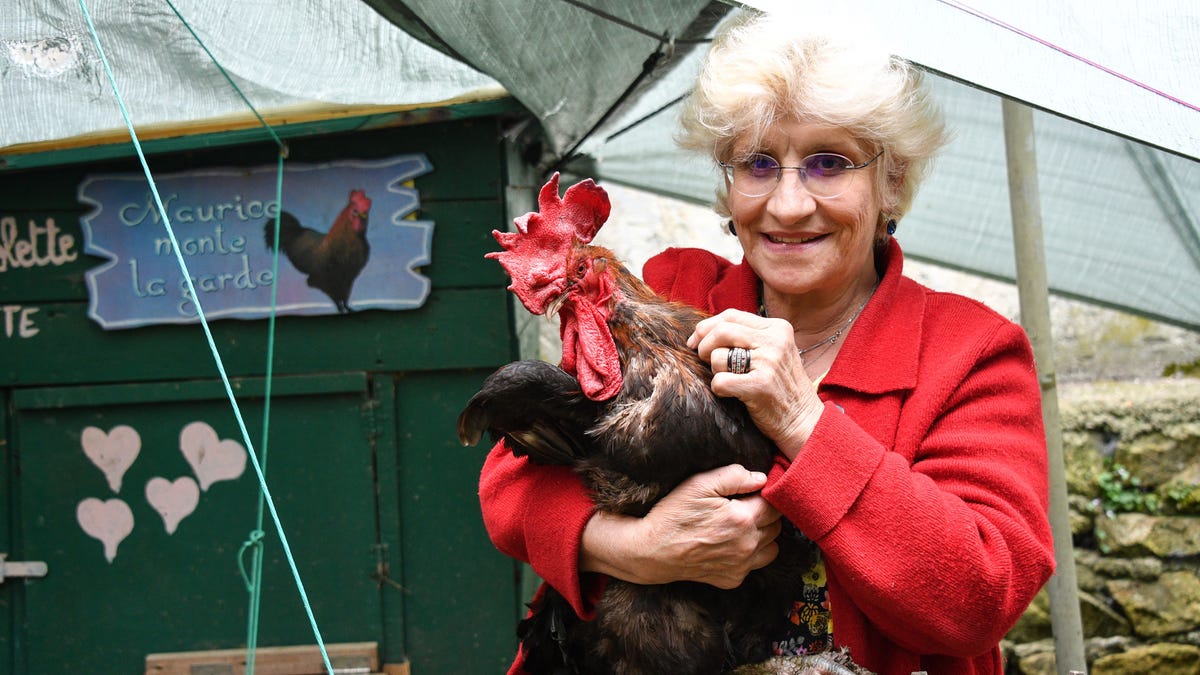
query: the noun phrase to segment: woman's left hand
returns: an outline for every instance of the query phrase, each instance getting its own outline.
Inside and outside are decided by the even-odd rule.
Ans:
[[[766,318],[739,310],[726,310],[698,323],[687,344],[698,352],[699,356],[710,364],[714,374],[711,385],[717,395],[738,398],[745,404],[755,424],[791,459],[798,453],[819,419],[823,406],[797,352],[792,325],[787,320]],[[728,371],[729,353],[734,346],[749,349],[749,371],[740,374]]]

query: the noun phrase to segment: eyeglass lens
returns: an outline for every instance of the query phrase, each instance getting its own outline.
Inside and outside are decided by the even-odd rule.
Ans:
[[[805,188],[814,196],[830,198],[840,195],[846,189],[852,168],[857,168],[852,161],[845,157],[834,153],[817,153],[803,158],[799,167],[783,167],[773,158],[767,155],[755,154],[744,160],[726,166],[727,173],[735,190],[748,197],[756,197],[766,195],[776,187],[785,169],[796,169]]]

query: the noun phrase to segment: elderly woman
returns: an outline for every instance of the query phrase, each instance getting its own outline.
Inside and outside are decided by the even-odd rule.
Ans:
[[[698,475],[680,485],[642,518],[595,512],[588,494],[569,470],[526,463],[499,446],[484,465],[480,493],[485,521],[499,550],[527,562],[587,619],[604,574],[643,584],[692,579],[728,589],[775,558],[781,515],[818,546],[821,555],[792,606],[789,634],[769,637],[780,656],[846,648],[856,663],[880,674],[1001,674],[999,643],[1053,571],[1044,438],[1036,377],[1028,341],[1019,327],[973,300],[928,289],[902,275],[903,255],[893,235],[943,134],[940,117],[913,66],[869,49],[799,32],[795,24],[753,14],[725,31],[713,46],[684,117],[684,145],[707,150],[726,173],[720,203],[745,254],[739,265],[698,249],[670,249],[647,262],[643,276],[661,294],[716,314],[698,325],[688,344],[713,365],[713,391],[745,402],[755,422],[780,450],[768,477],[733,465]]]

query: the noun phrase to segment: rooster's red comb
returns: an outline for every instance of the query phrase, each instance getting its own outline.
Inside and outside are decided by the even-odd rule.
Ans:
[[[496,232],[495,237],[507,251],[513,251],[529,245],[521,242],[528,242],[542,250],[558,250],[570,245],[573,237],[584,243],[589,243],[607,219],[610,212],[610,203],[606,192],[589,178],[569,187],[561,200],[558,193],[559,173],[555,172],[548,182],[544,184],[539,193],[538,202],[539,211],[527,213],[513,220],[519,232],[512,233]]]
[[[371,201],[366,195],[364,190],[358,189],[350,191],[349,202],[357,211],[364,212],[370,211]]]
[[[556,295],[563,290],[553,288],[555,279],[564,278],[564,265],[575,242],[589,243],[608,218],[611,208],[607,193],[589,178],[568,188],[560,200],[558,191],[559,177],[557,171],[540,190],[538,201],[539,211],[528,213],[515,219],[516,232],[493,231],[493,235],[505,251],[488,253],[485,257],[498,260],[513,282],[509,287],[530,311],[536,314],[543,313],[552,293]]]

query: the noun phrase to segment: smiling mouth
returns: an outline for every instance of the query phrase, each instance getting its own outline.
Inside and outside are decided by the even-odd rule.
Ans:
[[[812,242],[827,236],[823,234],[810,237],[781,237],[767,234],[766,237],[771,243],[790,244],[802,244]]]

